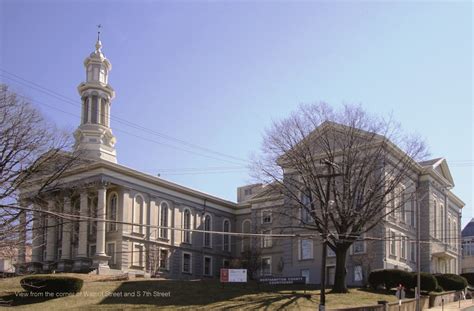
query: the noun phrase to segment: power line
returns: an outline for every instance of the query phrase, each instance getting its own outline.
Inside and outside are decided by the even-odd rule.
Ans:
[[[141,125],[116,116],[110,115],[110,118],[125,125],[171,141],[182,144],[189,148],[196,149],[222,157],[245,163],[249,162],[244,159],[205,147],[195,144],[186,141],[157,131],[143,126]],[[0,74],[0,76],[30,88],[34,89],[47,95],[74,106],[81,108],[82,104],[78,103],[77,101],[45,87],[10,72],[4,69],[0,68],[1,71],[16,78],[14,78]]]

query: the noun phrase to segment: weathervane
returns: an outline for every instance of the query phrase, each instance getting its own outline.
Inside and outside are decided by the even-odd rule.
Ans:
[[[102,25],[100,24],[97,25],[98,31],[98,36],[97,40],[100,41],[100,30],[102,27]]]

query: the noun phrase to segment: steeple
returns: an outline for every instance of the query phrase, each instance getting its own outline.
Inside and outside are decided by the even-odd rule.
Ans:
[[[108,75],[112,67],[111,63],[107,60],[101,50],[102,46],[100,39],[100,31],[101,25],[98,25],[99,30],[95,49],[84,61],[84,66],[86,70],[86,81],[79,84],[78,89],[82,102],[82,111],[81,122],[74,134],[75,140],[75,149],[85,153],[85,157],[92,159],[101,159],[110,161],[116,163],[115,138],[110,127],[110,115],[111,101],[115,96],[115,92],[112,87],[108,84]]]

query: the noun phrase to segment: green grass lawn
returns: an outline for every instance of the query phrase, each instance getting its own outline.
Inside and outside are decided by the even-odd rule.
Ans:
[[[18,293],[24,292],[19,284],[21,278],[0,279],[0,297],[5,301],[10,301],[14,309],[23,310],[32,310],[97,309],[150,309],[154,308],[169,309],[207,309],[211,310],[222,309],[246,310],[261,309],[269,310],[284,309],[315,309],[319,303],[319,290],[313,289],[304,290],[302,286],[294,287],[290,286],[282,287],[259,287],[255,284],[227,284],[223,287],[219,282],[214,280],[198,281],[175,281],[138,279],[127,281],[99,281],[95,276],[77,275],[85,280],[84,285],[81,292],[73,296],[56,298],[20,297]],[[391,294],[378,293],[359,289],[351,289],[349,294],[326,294],[326,303],[329,308],[369,305],[374,304],[379,300],[396,301],[395,296]]]

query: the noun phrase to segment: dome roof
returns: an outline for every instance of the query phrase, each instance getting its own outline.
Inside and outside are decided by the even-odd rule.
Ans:
[[[474,236],[474,217],[465,227],[462,231],[462,237],[467,237]]]

